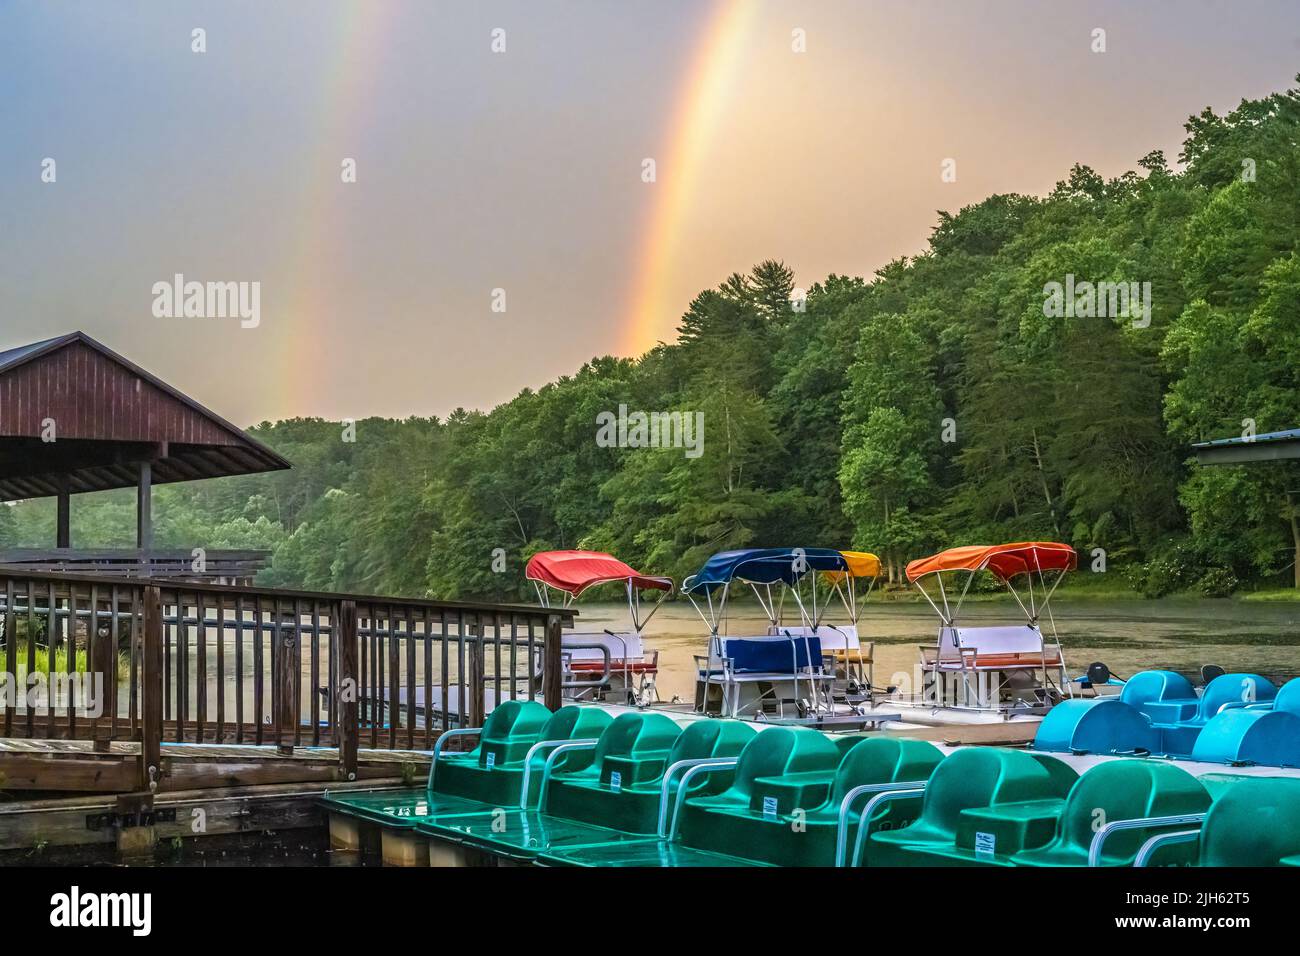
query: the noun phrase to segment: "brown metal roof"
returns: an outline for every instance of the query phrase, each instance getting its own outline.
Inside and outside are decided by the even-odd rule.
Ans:
[[[0,353],[0,501],[56,495],[64,485],[72,494],[135,486],[139,461],[151,461],[154,484],[280,470],[291,467],[287,460],[182,393],[81,332],[74,333]]]

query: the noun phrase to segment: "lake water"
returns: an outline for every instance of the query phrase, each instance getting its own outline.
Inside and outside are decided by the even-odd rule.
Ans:
[[[1080,674],[1092,661],[1104,661],[1117,676],[1125,677],[1144,669],[1198,670],[1203,664],[1217,664],[1228,670],[1260,673],[1274,678],[1300,675],[1300,602],[1250,602],[1202,599],[1070,599],[1068,593],[1057,595],[1051,606],[1071,677]],[[861,609],[859,628],[862,639],[876,641],[876,685],[911,679],[919,659],[918,645],[934,643],[939,620],[927,604],[896,600],[867,602]],[[707,629],[688,602],[680,601],[662,606],[646,629],[646,644],[660,651],[659,695],[664,700],[693,700],[693,655],[705,653]],[[1019,608],[1009,600],[968,603],[960,619],[979,624],[1022,623]],[[626,607],[620,604],[580,604],[577,629],[626,627]],[[728,625],[730,634],[764,633],[767,621],[753,602],[737,605]],[[1049,621],[1041,621],[1045,636],[1051,634]]]
[[[1278,680],[1300,674],[1300,602],[1253,602],[1201,599],[1072,599],[1068,592],[1058,595],[1052,605],[1070,676],[1078,676],[1092,661],[1104,661],[1114,674],[1124,678],[1140,670],[1156,668],[1195,672],[1204,664],[1216,664],[1228,670],[1260,673]],[[864,641],[876,641],[874,674],[877,687],[893,685],[910,694],[919,687],[919,645],[934,645],[938,617],[921,599],[875,599],[862,605],[858,629]],[[694,699],[694,656],[706,653],[708,630],[688,602],[681,600],[662,606],[646,629],[646,645],[659,650],[658,692],[662,701]],[[235,684],[230,678],[234,657],[233,638],[227,633],[225,651],[226,680],[216,679],[216,629],[209,629],[207,648],[209,723],[214,715],[217,695],[225,695],[228,720],[235,714]],[[627,608],[620,603],[584,603],[578,606],[577,630],[627,629]],[[967,623],[990,624],[1023,622],[1018,606],[1011,599],[969,602],[959,618]],[[731,635],[765,633],[767,622],[755,602],[737,602],[728,622]],[[310,693],[314,681],[306,652],[303,656],[304,719],[323,706],[323,698]],[[244,655],[245,720],[253,719],[253,655],[247,646]],[[263,655],[265,713],[270,714],[270,652]],[[119,683],[119,713],[128,713],[127,681]],[[423,685],[422,653],[417,658],[416,685]],[[191,662],[197,655],[194,632],[190,634]],[[321,675],[328,674],[328,655],[322,653]],[[1051,634],[1050,621],[1042,620],[1044,635]],[[842,617],[830,616],[829,623],[844,622]],[[436,667],[432,679],[436,684],[440,678]]]

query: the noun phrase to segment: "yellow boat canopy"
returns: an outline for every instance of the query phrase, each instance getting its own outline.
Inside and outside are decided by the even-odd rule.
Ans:
[[[832,583],[838,583],[847,575],[857,578],[874,578],[879,576],[881,572],[881,566],[880,559],[872,553],[851,551],[840,551],[848,567],[848,572],[836,571],[823,572],[824,579]]]

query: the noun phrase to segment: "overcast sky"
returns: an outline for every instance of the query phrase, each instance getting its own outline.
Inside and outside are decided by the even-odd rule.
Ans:
[[[1045,193],[1078,161],[1117,176],[1154,147],[1175,160],[1187,115],[1286,88],[1300,69],[1300,4],[1293,0],[1055,3],[1027,0],[813,0],[534,0],[512,3],[425,0],[83,3],[0,0],[0,350],[80,328],[241,425],[290,416],[442,415],[458,406],[486,408],[575,369],[594,354],[632,354],[671,334],[691,295],[764,258],[784,258],[804,287],[832,272],[867,276],[891,258],[920,252],[940,209],[954,211],[993,192]],[[261,283],[257,327],[222,317],[159,317],[154,287],[180,273],[188,281]],[[1105,30],[1105,53],[1094,52],[1094,30]],[[955,161],[956,181],[941,177],[947,159]]]

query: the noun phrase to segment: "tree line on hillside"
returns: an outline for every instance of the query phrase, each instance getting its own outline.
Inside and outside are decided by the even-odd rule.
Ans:
[[[876,551],[895,582],[907,560],[947,545],[1027,539],[1066,540],[1148,595],[1189,588],[1216,595],[1259,583],[1288,583],[1300,540],[1300,483],[1293,465],[1198,468],[1188,461],[1192,441],[1300,426],[1300,90],[1292,88],[1219,115],[1208,109],[1190,118],[1177,172],[1160,152],[1147,153],[1134,171],[1109,180],[1080,165],[1047,196],[997,195],[939,219],[924,253],[890,262],[868,279],[832,275],[801,292],[784,264],[768,260],[695,296],[682,318],[676,339],[637,358],[595,357],[574,373],[486,412],[459,409],[445,419],[361,420],[351,442],[340,423],[301,418],[257,425],[251,433],[293,461],[294,471],[158,488],[155,511],[160,545],[271,548],[275,560],[261,580],[269,585],[462,598],[525,598],[522,564],[536,550],[581,547],[610,551],[638,567],[682,578],[716,550],[787,543]],[[619,409],[704,414],[703,454],[689,457],[679,448],[620,448],[596,441],[596,421]],[[78,498],[74,510],[75,543],[110,545],[133,541],[134,501],[128,492]],[[1096,301],[1062,315],[1045,304],[1050,283],[1069,283],[1077,295],[1083,285],[1150,283],[1149,311]],[[52,503],[31,502],[0,510],[0,544],[47,544],[54,539]]]

